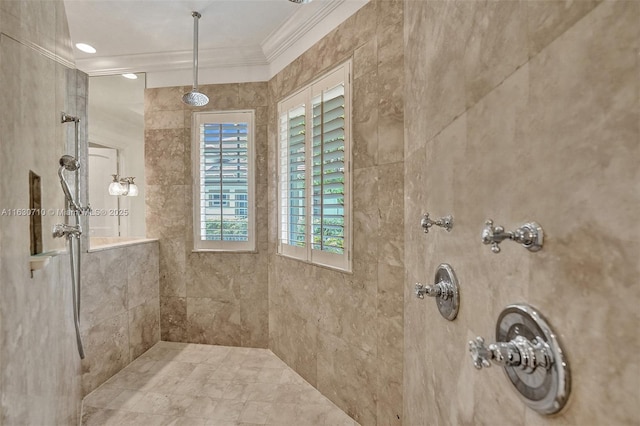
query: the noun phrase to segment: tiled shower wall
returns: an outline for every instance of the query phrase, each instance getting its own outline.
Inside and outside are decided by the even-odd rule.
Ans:
[[[635,424],[638,420],[639,349],[640,253],[638,214],[640,203],[638,160],[640,156],[640,4],[636,1],[498,1],[490,2],[407,0],[405,6],[406,141],[405,146],[406,238],[404,408],[406,425],[508,424],[513,425]],[[556,417],[543,417],[525,406],[499,367],[476,371],[467,352],[467,341],[479,335],[493,340],[496,319],[506,304],[528,302],[545,315],[563,342],[572,372],[572,394],[566,411]],[[415,299],[411,283],[432,280],[438,263],[452,264],[461,285],[461,311],[453,323],[442,319],[432,301]],[[488,217],[509,230],[534,219],[544,227],[545,241],[542,251],[533,254],[511,241],[502,242],[502,253],[495,255],[479,241],[483,224]],[[425,210],[439,214],[453,214],[456,223],[451,234],[437,229],[425,236],[412,225]]]
[[[42,177],[42,208],[47,209],[63,209],[64,201],[57,176],[58,160],[73,145],[66,125],[60,124],[60,111],[84,116],[85,76],[72,69],[72,50],[62,1],[33,2],[2,0],[0,4],[0,148],[0,209],[29,209],[29,169]],[[30,245],[28,216],[18,216],[8,213],[0,218],[0,424],[76,424],[80,403],[80,360],[76,351],[72,312],[68,254],[62,254],[52,258],[48,266],[31,274],[29,265]],[[48,231],[43,231],[44,251],[64,248],[64,240],[53,240]],[[48,230],[63,218],[53,214],[42,216],[42,229]]]
[[[159,239],[160,261],[161,340],[239,346],[266,347],[268,343],[267,224],[267,82],[200,86],[200,90],[209,96],[210,102],[205,108],[192,108],[183,104],[180,97],[192,87],[176,87],[145,90],[145,132],[146,212],[147,236]],[[255,109],[256,161],[256,211],[257,251],[253,253],[231,253],[193,252],[192,184],[191,165],[191,119],[193,111],[223,110],[236,110]]]
[[[157,242],[151,241],[146,243],[106,249],[83,254],[82,274],[82,295],[81,326],[86,356],[82,363],[82,390],[83,396],[91,392],[160,340],[159,295],[159,251]]]
[[[269,250],[269,348],[341,408],[363,425],[400,425],[402,413],[402,379],[404,244],[403,145],[404,82],[402,30],[403,24],[403,4],[399,1],[372,1],[270,80],[269,143]],[[277,102],[349,58],[353,59],[352,91],[353,117],[353,273],[343,273],[279,256],[275,253],[277,233],[276,202]]]

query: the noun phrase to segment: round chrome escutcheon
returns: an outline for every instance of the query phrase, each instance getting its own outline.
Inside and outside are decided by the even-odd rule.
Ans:
[[[442,283],[448,292],[436,298],[437,307],[443,317],[450,321],[456,318],[459,310],[459,288],[456,276],[452,268],[449,264],[444,263],[439,265],[434,278],[434,284]]]
[[[548,369],[539,367],[530,373],[518,367],[504,367],[506,374],[520,394],[525,403],[533,409],[542,414],[553,414],[559,412],[566,404],[570,391],[571,385],[569,365],[561,347],[559,340],[546,321],[533,307],[523,304],[514,304],[506,307],[499,316],[496,328],[496,341],[501,342],[509,342],[519,335],[525,337],[533,343],[542,341],[547,344],[553,359],[552,364]]]

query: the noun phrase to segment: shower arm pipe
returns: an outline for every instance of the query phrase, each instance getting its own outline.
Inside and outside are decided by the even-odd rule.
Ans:
[[[198,32],[199,34],[198,27],[198,22],[201,17],[200,13],[196,11],[192,11],[192,15],[194,18],[194,49],[193,64],[194,62],[193,71],[193,90],[196,91],[198,90]]]

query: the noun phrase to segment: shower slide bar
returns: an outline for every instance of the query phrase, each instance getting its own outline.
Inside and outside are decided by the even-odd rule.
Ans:
[[[65,223],[53,225],[53,238],[67,238],[69,250],[72,291],[73,314],[77,345],[80,358],[84,360],[85,354],[80,329],[81,287],[81,238],[82,230],[80,222],[80,215],[90,212],[90,208],[81,206],[79,202],[80,192],[80,182],[79,175],[80,163],[77,159],[79,152],[79,131],[78,126],[80,118],[62,112],[61,117],[61,123],[68,123],[73,122],[75,126],[75,156],[63,155],[59,161],[58,174],[66,202],[66,209],[69,214],[65,214]],[[64,176],[64,171],[74,172],[74,193],[73,195],[68,183]],[[70,214],[74,217],[74,224],[70,224]]]

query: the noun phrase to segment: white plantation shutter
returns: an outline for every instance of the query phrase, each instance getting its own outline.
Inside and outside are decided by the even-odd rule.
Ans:
[[[345,64],[294,95],[279,103],[279,214],[280,226],[279,253],[285,255],[344,270],[350,270],[350,180],[349,117],[350,111],[349,82],[350,62]]]
[[[312,176],[313,188],[312,234],[313,242],[313,249],[342,254],[344,250],[344,206],[345,184],[345,126],[344,83],[331,89],[323,92],[313,100],[313,172]]]
[[[254,153],[253,144],[253,111],[242,112],[195,113],[195,127],[198,133],[194,139],[194,211],[194,249],[229,250],[255,250],[253,207],[254,203],[253,182]]]
[[[280,210],[279,212],[280,246],[284,254],[302,256],[306,251],[307,239],[306,226],[307,222],[306,177],[306,130],[305,105],[299,97],[294,97],[285,105],[280,105],[279,124],[279,199]]]

